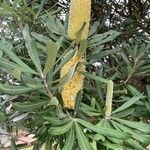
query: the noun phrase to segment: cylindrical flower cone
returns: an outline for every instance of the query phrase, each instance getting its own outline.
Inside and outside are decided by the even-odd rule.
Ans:
[[[70,80],[64,85],[62,90],[61,93],[63,99],[63,103],[64,107],[69,109],[74,108],[76,96],[78,92],[82,89],[84,80],[84,76],[81,73],[81,71],[85,71],[85,65],[81,62],[80,64],[79,60],[80,61],[82,60],[81,56],[80,56],[76,53],[63,67],[61,71],[61,78],[65,75],[66,75],[73,65],[75,65],[75,64],[79,62],[79,63],[77,66],[75,73],[72,78],[71,80]]]
[[[70,5],[69,17],[68,30],[68,37],[73,40],[80,40],[78,41],[86,40],[88,36],[89,31],[89,27],[91,8],[91,0],[71,0]],[[78,92],[82,89],[84,80],[84,76],[81,73],[81,71],[85,71],[85,65],[82,63],[79,62],[85,61],[79,53],[78,50],[77,51],[73,57],[65,64],[61,70],[61,76],[60,74],[61,79],[65,74],[67,74],[70,69],[76,64],[78,64],[75,72],[73,76],[63,87],[61,94],[63,101],[63,103],[64,107],[69,109],[74,108],[76,97]],[[83,26],[85,22],[85,25],[81,33],[81,35],[80,39],[76,39],[78,31],[83,27]]]
[[[81,40],[87,39],[89,31],[89,26],[91,10],[91,0],[71,0],[70,5],[69,17],[68,28],[68,33],[67,33],[69,38],[73,40],[76,39],[76,34],[81,28],[84,23],[86,23],[82,32]]]

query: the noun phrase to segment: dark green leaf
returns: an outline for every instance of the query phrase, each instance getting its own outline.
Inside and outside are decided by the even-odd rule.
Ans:
[[[9,46],[6,46],[6,43],[4,43],[0,42],[0,49],[6,53],[9,57],[9,58],[15,62],[21,67],[25,70],[28,70],[25,72],[29,72],[33,74],[37,74],[37,73],[23,62],[12,50],[13,49]]]
[[[91,74],[86,72],[86,74],[84,71],[83,75],[88,78],[92,79],[96,81],[101,81],[99,82],[107,83],[108,81],[108,80],[101,77],[95,76],[97,75]]]
[[[150,125],[143,122],[130,121],[117,118],[112,118],[115,120],[125,125],[134,129],[136,129],[143,132],[147,134],[150,134]]]
[[[127,116],[132,114],[133,112],[134,114],[135,109],[133,108],[128,108],[130,109],[126,109],[120,112],[112,114],[113,117],[123,118]]]
[[[41,65],[38,52],[37,47],[35,40],[33,40],[30,36],[29,31],[29,27],[30,26],[26,25],[23,30],[23,35],[26,43],[25,43],[30,57],[32,60],[37,70],[40,74],[40,76],[42,72]]]
[[[106,147],[111,149],[114,150],[123,150],[123,146],[122,146],[118,144],[113,144],[108,141],[103,141],[105,142],[101,143],[102,145],[106,146]]]
[[[122,111],[130,107],[131,106],[140,99],[143,95],[144,94],[140,94],[140,95],[134,97],[129,100],[122,105],[118,108],[112,112],[112,114]]]
[[[79,119],[77,119],[77,121],[87,128],[97,133],[101,133],[100,134],[105,136],[108,137],[106,136],[114,137],[120,139],[126,139],[130,137],[131,135],[129,133],[125,133],[124,131],[124,133],[110,128],[104,127],[97,127],[94,125],[93,125],[86,121]]]
[[[45,118],[48,122],[49,123],[53,126],[58,126],[63,125],[71,121],[70,118],[64,118],[60,119],[55,117],[44,117],[44,120]]]
[[[57,44],[57,43],[54,42],[50,40],[49,42],[48,40],[47,47],[47,51],[48,55],[47,53],[47,59],[45,65],[45,67],[43,71],[43,72],[45,76],[54,65],[56,60],[57,53],[59,48]]]
[[[74,128],[72,127],[68,134],[66,135],[66,139],[65,144],[62,150],[72,150],[74,144],[75,136],[74,132]]]
[[[17,145],[16,147],[15,141],[12,137],[11,140],[10,150],[17,150]]]
[[[85,135],[81,129],[81,128],[77,122],[75,122],[75,126],[76,134],[79,145],[81,149],[82,150],[91,150],[92,148],[89,142],[88,141],[87,137]]]
[[[108,42],[113,40],[117,37],[118,37],[120,33],[119,32],[110,30],[111,31],[106,32],[102,34],[97,34],[93,36],[92,36],[89,42],[89,47],[91,47],[101,45]]]
[[[35,91],[41,89],[41,86],[28,87],[24,86],[17,86],[2,84],[0,84],[0,92],[11,95],[15,95],[24,94],[26,93]]]
[[[3,123],[3,122],[5,119],[6,118],[4,113],[0,110],[0,124]]]
[[[20,111],[24,111],[22,112],[27,111],[32,111],[36,109],[43,107],[41,106],[45,106],[50,102],[48,101],[40,101],[42,102],[38,101],[36,102],[27,102],[21,103],[23,102],[18,102],[12,103],[13,107],[17,110]]]
[[[51,127],[49,130],[49,134],[52,135],[61,135],[65,133],[70,130],[73,124],[73,121],[70,121],[70,122],[62,126],[58,127]]]

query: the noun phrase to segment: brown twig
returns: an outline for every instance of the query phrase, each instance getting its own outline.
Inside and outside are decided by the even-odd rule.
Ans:
[[[43,81],[44,85],[45,88],[50,99],[52,99],[53,96],[48,86],[48,83],[45,76],[44,77],[43,73],[41,73],[41,77]]]

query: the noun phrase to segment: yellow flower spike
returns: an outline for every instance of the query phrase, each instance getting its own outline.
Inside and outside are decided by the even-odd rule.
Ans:
[[[91,0],[71,0],[70,5],[69,17],[68,28],[68,37],[73,40],[76,39],[76,34],[81,28],[84,23],[86,23],[82,32],[81,40],[87,39],[89,31],[89,26],[91,10]]]
[[[77,66],[76,71],[71,80],[64,84],[63,88],[61,92],[61,93],[63,100],[64,107],[69,109],[74,108],[76,96],[78,92],[82,89],[84,80],[84,76],[81,73],[81,71],[85,71],[85,65],[81,62],[81,64],[79,61],[82,61],[83,60],[80,55],[76,52],[74,56],[65,64],[61,70],[61,79],[67,72],[68,74],[68,72],[74,64],[78,63],[79,62],[79,63]]]
[[[83,71],[85,71],[85,65],[81,62],[85,61],[85,58],[82,58],[82,55],[81,55],[86,49],[85,45],[84,47],[85,42],[82,42],[87,39],[89,31],[89,27],[91,8],[91,0],[71,0],[70,5],[69,18],[68,29],[67,33],[69,38],[73,40],[79,40],[81,48],[80,46],[79,51],[77,48],[76,52],[72,58],[62,67],[60,75],[61,78],[64,77],[72,67],[76,64],[78,64],[74,74],[72,78],[64,85],[62,91],[61,90],[61,95],[63,100],[63,104],[65,108],[69,109],[74,108],[76,97],[78,92],[82,89],[84,80],[84,76],[80,73]],[[81,39],[76,39],[77,35],[77,32],[78,34],[80,29],[81,31],[81,37],[78,37]],[[81,30],[84,24],[85,24],[84,28]]]

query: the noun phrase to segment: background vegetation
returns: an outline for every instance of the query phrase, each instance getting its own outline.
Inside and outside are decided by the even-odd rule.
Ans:
[[[73,150],[77,149],[86,150],[90,149],[99,150],[99,149],[106,150],[108,149],[119,150],[123,149],[128,150],[145,150],[150,143],[150,127],[149,123],[150,105],[150,28],[150,2],[147,0],[126,0],[122,1],[100,0],[92,0],[92,8],[90,34],[89,33],[86,57],[86,72],[82,73],[86,77],[83,90],[78,93],[75,110],[67,110],[62,107],[62,99],[60,95],[61,86],[72,76],[68,73],[63,79],[59,78],[61,67],[73,56],[74,52],[72,49],[76,46],[67,37],[66,33],[67,29],[67,21],[69,6],[69,1],[39,0],[1,0],[0,3],[0,67],[0,145],[1,149],[8,149],[15,150],[24,147],[29,147],[35,150],[42,148],[46,150],[54,149]],[[114,83],[112,110],[111,118],[106,116],[106,96],[108,93],[107,86],[108,80],[112,80]],[[52,60],[46,64],[46,60]]]

